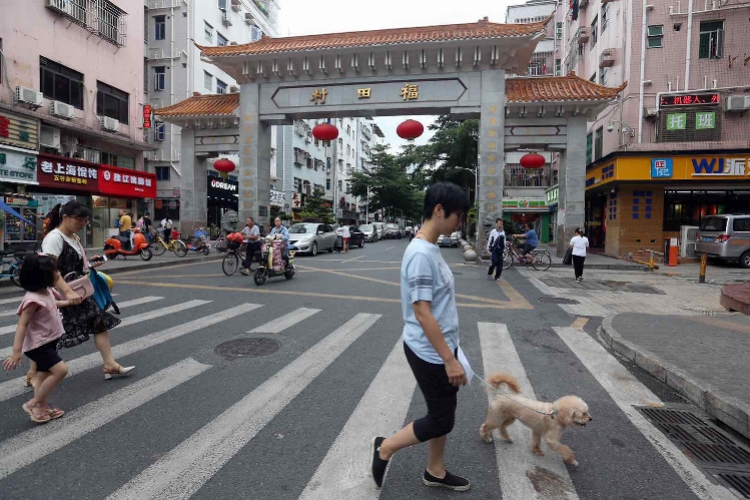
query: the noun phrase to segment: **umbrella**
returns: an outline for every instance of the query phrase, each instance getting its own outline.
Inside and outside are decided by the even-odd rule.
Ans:
[[[30,225],[34,225],[36,224],[25,218],[14,209],[8,205],[0,198],[0,209],[18,218],[26,223]]]

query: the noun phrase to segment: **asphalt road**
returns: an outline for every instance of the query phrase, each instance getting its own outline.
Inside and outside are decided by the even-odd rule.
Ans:
[[[366,471],[369,440],[376,434],[390,434],[426,411],[404,359],[399,339],[402,327],[399,284],[400,261],[407,241],[383,241],[343,254],[297,257],[299,273],[293,280],[271,279],[261,288],[245,276],[224,277],[219,261],[115,274],[117,299],[126,323],[110,333],[120,363],[138,366],[131,376],[104,382],[93,342],[60,352],[72,370],[51,401],[69,413],[59,420],[39,427],[20,408],[30,395],[21,387],[20,372],[0,374],[0,499],[241,499],[433,499],[460,494],[424,487],[420,478],[427,461],[424,444],[401,452],[392,460],[383,491],[374,490]],[[556,304],[541,302],[542,294],[513,269],[500,285],[485,278],[485,269],[462,264],[458,249],[444,249],[455,275],[461,327],[461,344],[477,374],[501,368],[520,378],[525,394],[545,401],[576,393],[588,403],[594,421],[586,427],[569,429],[562,441],[576,451],[579,467],[566,466],[550,449],[542,459],[528,451],[529,431],[517,423],[510,429],[516,443],[487,444],[477,435],[487,408],[487,394],[477,382],[460,390],[457,424],[447,443],[447,468],[472,480],[473,490],[459,495],[467,499],[658,499],[733,498],[722,488],[716,487],[631,406],[678,402],[682,399],[647,376],[621,364],[596,342],[596,322],[569,316]],[[0,301],[0,351],[12,345],[13,298]],[[249,339],[268,341],[243,347],[260,357],[232,357],[239,349],[223,351],[216,346]]]

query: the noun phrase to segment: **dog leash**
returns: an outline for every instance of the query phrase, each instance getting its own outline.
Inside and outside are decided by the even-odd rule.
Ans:
[[[479,380],[491,390],[495,393],[504,397],[508,399],[518,405],[536,413],[546,416],[551,416],[554,420],[554,417],[558,414],[558,410],[554,409],[550,412],[543,412],[529,407],[525,405],[511,397],[507,394],[501,392],[487,382],[481,377],[475,374]]]

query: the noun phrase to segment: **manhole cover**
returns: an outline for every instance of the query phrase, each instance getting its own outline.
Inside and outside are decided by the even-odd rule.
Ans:
[[[699,415],[691,411],[666,408],[636,407],[637,409],[676,444],[680,447],[684,454],[719,482],[733,489],[740,494],[742,498],[750,499],[750,450],[727,433],[704,419]]]
[[[538,299],[541,303],[561,304],[568,305],[574,305],[579,304],[579,301],[574,300],[561,297],[544,296]]]
[[[279,350],[281,346],[280,342],[270,339],[237,339],[220,344],[213,351],[218,355],[229,359],[266,356],[274,353]]]

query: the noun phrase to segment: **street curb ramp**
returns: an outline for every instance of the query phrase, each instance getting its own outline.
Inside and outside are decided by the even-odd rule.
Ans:
[[[681,394],[699,407],[709,415],[727,425],[744,436],[750,439],[750,405],[734,397],[729,395],[707,383],[694,377],[683,370],[663,360],[649,351],[622,337],[612,325],[615,314],[604,318],[600,328],[601,336],[608,347]]]

